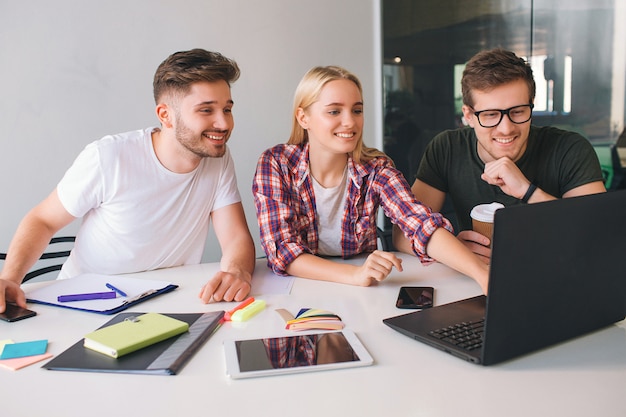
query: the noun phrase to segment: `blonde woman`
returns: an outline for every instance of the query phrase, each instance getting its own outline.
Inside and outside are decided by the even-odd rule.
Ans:
[[[385,154],[363,144],[363,101],[361,84],[357,77],[341,67],[314,67],[304,75],[295,92],[292,131],[288,142],[266,150],[259,159],[253,183],[253,189],[262,246],[268,258],[268,265],[278,274],[364,286],[384,280],[394,268],[402,270],[401,260],[394,253],[377,250],[376,218],[379,206],[411,242],[413,251],[423,262],[440,261],[475,279],[486,293],[489,268],[452,235],[450,223],[438,213],[434,213],[415,199],[407,182]],[[332,257],[347,258],[360,253],[370,253],[361,266],[337,262]]]

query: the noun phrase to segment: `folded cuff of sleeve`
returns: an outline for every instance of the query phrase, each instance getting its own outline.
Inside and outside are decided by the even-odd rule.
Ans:
[[[275,274],[283,276],[289,275],[286,271],[287,266],[301,254],[310,252],[305,247],[293,242],[277,242],[273,240],[268,240],[263,243],[264,249],[268,259],[268,266],[272,269]]]
[[[414,252],[423,264],[427,264],[436,261],[427,255],[426,251],[426,247],[432,235],[437,229],[442,227],[454,234],[453,228],[449,220],[439,213],[432,213],[428,218],[422,221],[421,225],[417,228],[412,240],[412,247]]]

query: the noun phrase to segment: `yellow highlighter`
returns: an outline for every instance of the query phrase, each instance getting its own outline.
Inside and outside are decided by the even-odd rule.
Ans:
[[[266,304],[264,300],[255,300],[254,302],[242,309],[238,310],[233,313],[231,317],[231,321],[236,322],[240,322],[248,320],[261,311],[265,308]]]

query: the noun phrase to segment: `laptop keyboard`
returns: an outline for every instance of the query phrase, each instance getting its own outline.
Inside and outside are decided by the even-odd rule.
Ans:
[[[482,340],[484,325],[484,319],[481,320],[465,322],[460,323],[435,330],[429,332],[430,335],[436,338],[453,344],[460,348],[470,351],[482,348]]]

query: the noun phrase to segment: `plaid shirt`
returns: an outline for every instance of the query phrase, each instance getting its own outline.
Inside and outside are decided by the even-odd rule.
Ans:
[[[268,358],[274,368],[290,368],[311,365],[316,365],[320,361],[325,362],[329,355],[335,356],[339,354],[338,360],[343,361],[358,360],[358,356],[351,349],[347,349],[346,344],[341,343],[337,346],[333,346],[333,342],[327,343],[330,335],[304,335],[300,336],[291,336],[267,339],[263,339],[264,344]]]
[[[263,340],[269,360],[274,368],[290,368],[299,366],[314,365],[317,363],[317,350],[316,346],[318,339],[318,335],[306,335],[304,336],[294,336],[278,338],[264,339]]]
[[[260,231],[261,244],[268,258],[268,264],[278,275],[286,275],[286,267],[302,253],[318,254],[318,226],[314,192],[308,164],[309,144],[299,145],[281,144],[267,150],[259,158],[253,184],[253,192]],[[393,223],[398,225],[412,243],[413,250],[423,263],[433,260],[426,255],[425,246],[436,229],[443,226],[452,232],[452,226],[441,214],[432,212],[416,200],[402,174],[392,166],[392,162],[388,158],[378,157],[363,164],[358,164],[350,157],[348,161],[348,194],[343,216],[341,237],[342,257],[346,258],[364,252],[373,252],[377,247],[377,212],[380,205]]]

